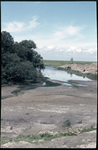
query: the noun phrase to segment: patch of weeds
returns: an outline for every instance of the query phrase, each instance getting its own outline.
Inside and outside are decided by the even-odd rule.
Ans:
[[[2,137],[1,138],[1,144],[4,144],[10,142],[8,141],[13,141],[11,140],[13,139],[6,136]]]
[[[39,134],[40,137],[45,140],[50,140],[54,138],[54,135],[47,132],[45,133],[43,133]]]
[[[10,129],[11,130],[14,128],[11,126]]]
[[[58,138],[66,136],[75,136],[81,133],[92,131],[97,129],[96,128],[90,127],[91,128],[83,129],[73,129],[71,128],[64,132],[60,133],[52,134],[54,133],[49,132],[41,133],[37,135],[20,135],[17,137],[11,138],[3,136],[5,137],[1,137],[1,144],[4,144],[9,142],[13,142],[14,140],[14,142],[25,141],[32,143],[33,141],[44,140],[50,140],[56,138]]]
[[[49,117],[54,117],[52,115]]]
[[[77,123],[79,124],[83,123],[82,122],[82,120]]]
[[[88,132],[91,131],[96,130],[96,127],[95,129],[92,125],[90,128],[86,128],[80,131],[80,133]]]
[[[86,73],[87,77],[94,80],[97,80],[97,73]]]
[[[68,120],[67,120],[63,122],[63,126],[67,126],[65,127],[71,126],[71,122]]]
[[[40,138],[40,136],[32,135],[20,135],[14,139],[16,141],[14,142],[25,141],[30,142],[30,143],[35,140],[38,141]]]

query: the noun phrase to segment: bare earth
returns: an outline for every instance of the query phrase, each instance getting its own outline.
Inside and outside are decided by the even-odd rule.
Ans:
[[[97,73],[97,63],[93,63],[89,64],[83,64],[85,65],[81,64],[69,64],[61,66],[59,67],[67,68],[68,66],[71,67],[72,70],[77,70],[83,73],[88,73],[88,72],[93,73]],[[85,69],[85,72],[84,71]]]
[[[97,126],[97,82],[95,81],[74,81],[76,82],[88,85],[87,87],[77,87],[79,88],[71,87],[67,86],[67,85],[55,87],[40,87],[33,90],[29,90],[25,91],[22,95],[15,96],[10,92],[16,89],[18,87],[16,86],[6,87],[2,87],[2,96],[7,96],[9,95],[14,96],[4,99],[2,99],[1,106],[1,136],[17,137],[18,135],[22,134],[26,135],[30,134],[34,134],[35,135],[41,132],[49,131],[54,133],[57,132],[61,132],[65,131],[70,127],[64,127],[62,123],[66,120],[70,120],[72,129],[83,128],[88,128],[92,126],[95,127]],[[64,148],[95,148],[96,146],[96,130],[92,131],[79,134],[76,136],[70,136],[52,139],[51,141],[41,141],[29,143],[30,142],[21,141],[17,143],[13,142],[6,143],[1,145],[5,148],[7,147],[10,148]],[[80,120],[81,121],[83,122],[79,124]]]

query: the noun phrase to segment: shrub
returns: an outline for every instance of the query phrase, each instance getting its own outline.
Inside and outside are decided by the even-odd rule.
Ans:
[[[63,126],[70,126],[71,124],[69,120],[67,120],[63,122]]]
[[[72,68],[68,66],[67,69],[71,69]]]

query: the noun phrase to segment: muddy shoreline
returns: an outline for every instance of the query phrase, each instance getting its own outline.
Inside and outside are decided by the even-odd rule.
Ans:
[[[54,133],[57,132],[61,133],[62,132],[66,131],[69,127],[64,127],[62,123],[66,120],[70,120],[71,126],[70,128],[74,129],[81,128],[90,128],[92,125],[95,129],[97,126],[97,82],[95,81],[70,81],[88,85],[87,87],[70,87],[66,85],[62,86],[52,87],[40,87],[35,89],[24,91],[24,94],[7,98],[2,100],[1,103],[1,137],[7,136],[12,138],[17,137],[20,135],[28,135],[32,134],[36,135],[40,132],[42,132],[49,131]],[[57,139],[52,140],[48,142],[38,142],[37,145],[35,143],[31,143],[19,142],[18,145],[13,142],[2,144],[3,147],[33,147],[52,147],[50,148],[55,147],[61,148],[68,147],[68,148],[75,147],[96,147],[96,131],[90,131],[92,132],[84,133],[86,135],[81,134],[75,137],[64,137]],[[10,87],[2,87],[2,96],[5,95],[5,96],[10,95],[11,91],[16,88],[17,89],[14,85]],[[74,141],[71,144],[70,141]],[[68,140],[70,142],[65,142]],[[59,146],[58,143],[58,139],[59,141]],[[84,143],[83,141],[84,138]],[[81,142],[78,141],[80,140]]]

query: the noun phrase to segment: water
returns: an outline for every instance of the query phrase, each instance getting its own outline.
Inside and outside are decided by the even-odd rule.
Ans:
[[[44,77],[49,77],[50,79],[57,80],[65,82],[68,82],[70,80],[75,80],[88,81],[92,81],[92,80],[86,77],[84,78],[81,76],[80,76],[73,74],[67,73],[67,72],[62,70],[58,70],[49,66],[46,66],[44,70],[43,72],[42,70],[42,75],[43,73]],[[64,83],[61,85],[64,85],[65,84],[70,86],[70,84],[68,83]],[[85,86],[87,85],[77,84],[79,86]],[[72,87],[72,84],[71,85]]]

